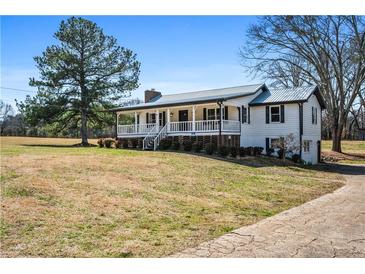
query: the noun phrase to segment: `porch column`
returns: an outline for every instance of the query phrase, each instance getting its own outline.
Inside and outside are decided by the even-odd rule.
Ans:
[[[167,108],[167,115],[166,113],[167,117],[167,130],[169,133],[170,129],[170,108]]]
[[[116,116],[115,123],[116,121],[115,132],[115,138],[116,140],[118,136],[118,132],[119,118],[119,114],[120,113],[116,112]]]
[[[135,131],[137,134],[138,130],[137,117],[137,113],[135,110],[134,114],[134,118],[135,122],[134,120],[135,127]]]
[[[159,130],[159,125],[160,127],[159,122],[159,111],[157,108],[155,116],[156,124],[156,129],[158,133]]]
[[[221,101],[219,102],[218,103],[220,110],[219,125],[219,144],[221,147],[222,143],[222,135],[223,121],[222,123],[223,119],[223,115],[222,111],[223,111],[222,105],[223,107],[223,102]]]
[[[195,113],[196,107],[197,106],[193,105],[192,110],[192,131],[195,132]]]

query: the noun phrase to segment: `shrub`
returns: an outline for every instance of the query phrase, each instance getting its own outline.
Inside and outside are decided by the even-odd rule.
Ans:
[[[253,156],[254,155],[254,151],[253,147],[246,147],[245,150],[245,154],[249,156]]]
[[[220,146],[219,145],[218,152],[221,157],[225,157],[229,155],[230,150],[229,147],[225,146]]]
[[[208,155],[212,155],[215,151],[216,150],[216,146],[212,143],[210,143],[205,146],[205,150]]]
[[[170,148],[172,144],[172,141],[169,139],[164,139],[160,141],[159,148],[162,150],[166,150]]]
[[[138,144],[138,139],[132,139],[131,142],[132,148],[135,148],[133,149],[137,148]]]
[[[115,142],[115,148],[119,149],[120,148],[122,147],[122,141],[119,139],[118,138]]]
[[[274,153],[274,149],[272,148],[268,148],[266,152],[267,157],[268,156],[270,156]]]
[[[292,157],[292,161],[296,163],[299,163],[301,159],[300,160],[300,155],[298,154],[293,154]]]
[[[238,153],[237,152],[237,148],[234,146],[230,148],[230,153],[233,158],[236,158]]]
[[[122,147],[125,149],[127,149],[129,145],[128,144],[128,140],[124,139],[122,142]]]
[[[114,143],[114,140],[110,138],[104,140],[104,144],[106,148],[111,148],[113,143]]]
[[[104,147],[104,139],[100,138],[101,139],[98,139],[97,143],[99,147],[100,148]]]
[[[193,148],[194,152],[198,152],[197,153],[201,152],[201,151],[203,148],[203,142],[200,142],[198,141],[193,144]]]
[[[173,141],[172,144],[172,149],[175,150],[179,150],[180,148],[180,142],[178,141]]]
[[[246,149],[244,147],[240,147],[239,150],[239,155],[240,157],[244,157],[246,154]]]
[[[192,142],[189,140],[185,140],[183,143],[184,150],[187,151],[191,151],[192,149]]]
[[[254,156],[258,156],[258,155],[262,154],[262,152],[264,148],[262,147],[255,146],[254,148],[253,146],[253,152]]]

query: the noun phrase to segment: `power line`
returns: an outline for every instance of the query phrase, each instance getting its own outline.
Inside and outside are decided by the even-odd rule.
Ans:
[[[29,90],[19,89],[15,88],[5,87],[0,86],[0,89],[12,90],[16,91],[29,92],[35,92],[36,94],[37,91],[32,90],[34,91]]]

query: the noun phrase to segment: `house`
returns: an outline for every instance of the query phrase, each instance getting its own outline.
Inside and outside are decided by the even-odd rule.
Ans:
[[[303,160],[314,164],[320,160],[321,138],[321,111],[324,107],[323,100],[317,87],[311,86],[286,89],[275,89],[269,88],[264,84],[257,84],[234,87],[164,95],[154,89],[145,91],[145,103],[113,109],[117,117],[117,138],[124,139],[138,139],[142,145],[144,149],[157,149],[161,140],[165,138],[172,138],[181,142],[186,139],[198,140],[205,143],[212,142],[228,146],[246,147],[251,146],[263,146],[265,154],[270,148],[275,148],[277,141],[289,135],[294,136],[295,141],[298,145],[292,153],[298,153]],[[132,115],[133,124],[119,124],[121,115]]]

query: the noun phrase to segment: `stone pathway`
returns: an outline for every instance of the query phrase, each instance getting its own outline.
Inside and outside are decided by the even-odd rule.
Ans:
[[[201,244],[194,248],[189,248],[179,253],[173,255],[170,257],[365,257],[365,166],[353,166],[337,165],[336,172],[343,174],[346,178],[345,186],[330,194],[325,195],[319,198],[271,217],[249,226],[242,227],[218,238]]]

